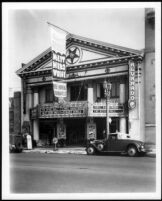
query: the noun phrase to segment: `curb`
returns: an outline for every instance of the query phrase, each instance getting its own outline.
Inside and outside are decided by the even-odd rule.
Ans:
[[[84,150],[58,150],[60,149],[55,150],[39,149],[33,149],[31,150],[23,150],[23,153],[38,153],[53,154],[74,154],[87,155],[86,151]],[[148,150],[145,156],[148,157],[156,157],[156,150],[152,149],[154,150]]]
[[[34,150],[23,150],[23,153],[39,153],[54,154],[78,154],[85,155],[86,153],[86,151],[82,150],[54,150],[56,151],[52,150],[44,150],[38,149],[40,150],[36,149],[32,149]]]

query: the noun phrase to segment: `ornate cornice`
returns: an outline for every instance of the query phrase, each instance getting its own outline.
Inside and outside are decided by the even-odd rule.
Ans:
[[[67,73],[75,71],[89,70],[94,69],[100,68],[108,66],[114,66],[118,65],[119,66],[124,64],[128,62],[129,59],[134,60],[142,59],[142,55],[141,51],[138,51],[127,48],[122,47],[106,43],[99,41],[97,41],[78,36],[72,35],[67,39],[67,47],[68,47],[73,44],[76,44],[80,46],[89,48],[99,52],[114,55],[115,57],[108,58],[104,58],[97,61],[93,61],[82,64],[72,65],[67,66]],[[39,55],[31,61],[23,66],[23,67],[16,72],[21,78],[26,78],[40,76],[47,75],[51,75],[51,70],[50,68],[46,69],[40,67],[51,60],[51,48],[48,48],[48,49]]]
[[[111,67],[119,65],[118,66],[125,64],[127,64],[129,60],[142,61],[143,58],[141,56],[133,55],[135,56],[130,56],[119,58],[112,58],[112,59],[99,62],[98,62],[87,64],[72,66],[67,68],[67,72],[74,71],[86,70],[95,69],[102,67],[107,67],[107,66]]]

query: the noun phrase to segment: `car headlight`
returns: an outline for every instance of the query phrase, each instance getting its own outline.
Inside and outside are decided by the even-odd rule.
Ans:
[[[142,150],[144,147],[144,145],[141,145]]]

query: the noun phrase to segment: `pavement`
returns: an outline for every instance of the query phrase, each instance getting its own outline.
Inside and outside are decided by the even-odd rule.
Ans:
[[[88,154],[86,152],[86,148],[84,147],[63,147],[59,148],[49,147],[35,147],[37,148],[29,149],[23,149],[23,152],[26,153],[31,153],[29,152],[36,153],[40,153],[53,154],[57,153],[58,154],[77,154],[84,155]],[[146,156],[152,157],[156,157],[156,148],[155,144],[146,144],[146,148],[147,152],[146,151]]]

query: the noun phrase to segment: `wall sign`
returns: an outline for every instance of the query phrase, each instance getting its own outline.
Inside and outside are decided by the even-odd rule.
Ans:
[[[65,58],[66,58],[65,55],[60,55],[62,54],[57,53],[54,51],[52,51],[53,55],[53,61],[52,59],[53,69],[52,67],[53,73],[53,77],[56,78],[60,78],[64,79],[66,77],[66,73]]]
[[[58,139],[66,139],[66,125],[64,123],[60,122],[61,123],[57,124],[57,135]]]
[[[136,107],[135,92],[135,62],[133,61],[129,61],[129,98],[128,105],[130,109],[134,109]]]
[[[30,109],[30,118],[33,119],[37,119],[38,117],[38,107],[33,107],[35,108]]]
[[[62,98],[67,96],[67,84],[66,83],[54,82],[53,80],[53,87],[54,95],[57,97]]]
[[[96,124],[94,123],[87,123],[87,139],[96,139]]]
[[[67,102],[63,105],[54,103],[56,104],[41,105],[39,108],[39,118],[58,118],[75,117],[86,117],[87,115],[87,104],[85,102],[81,103],[73,103]]]

